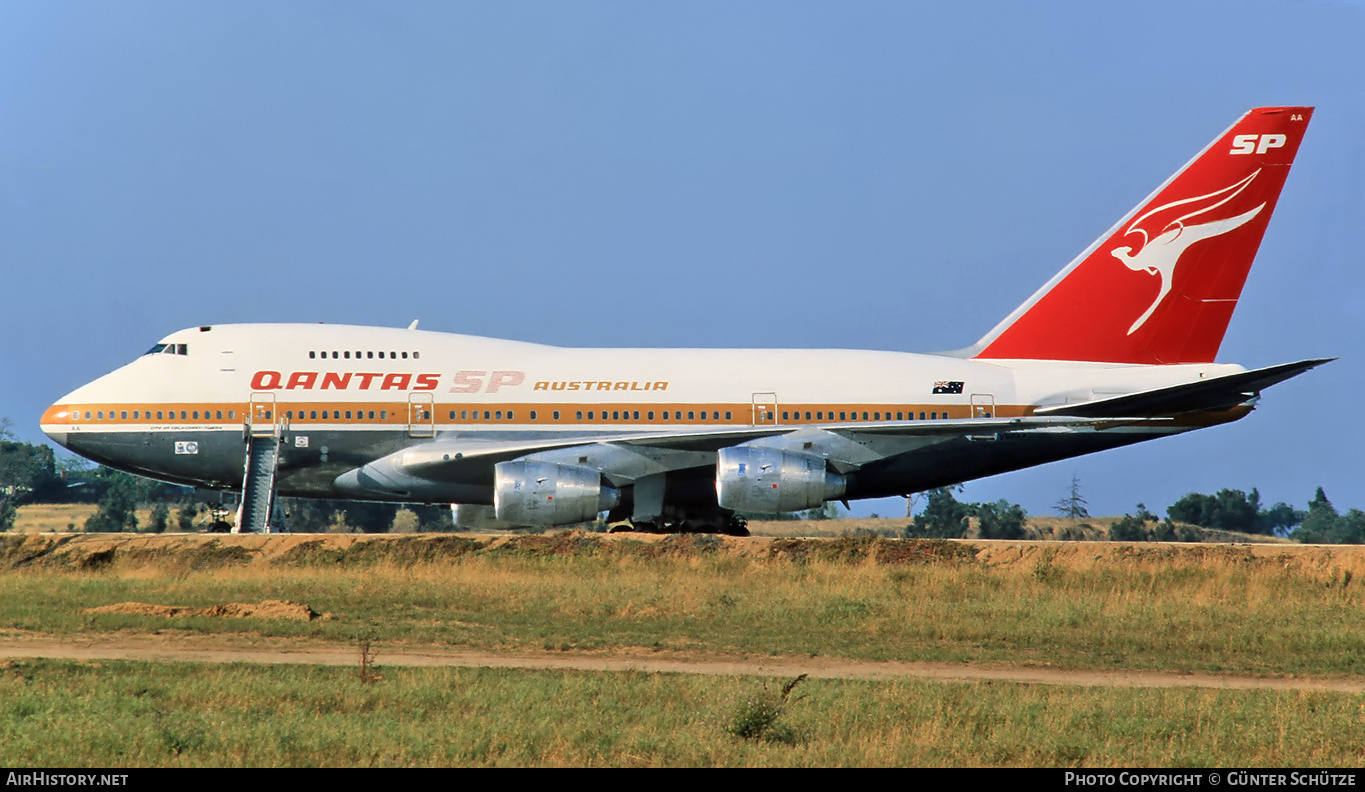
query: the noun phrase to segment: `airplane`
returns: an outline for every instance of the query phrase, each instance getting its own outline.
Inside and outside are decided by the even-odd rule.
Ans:
[[[1253,410],[1263,389],[1330,361],[1318,358],[1251,370],[1214,360],[1312,112],[1312,107],[1266,107],[1246,113],[975,344],[939,354],[821,349],[582,349],[408,329],[319,324],[210,324],[171,333],[131,362],[60,398],[41,418],[42,431],[71,451],[113,468],[173,483],[242,493],[237,530],[274,531],[276,495],[455,505],[457,523],[550,527],[588,522],[607,511],[609,520],[642,531],[747,533],[743,514],[802,511],[835,501],[903,495],[1238,420]]]

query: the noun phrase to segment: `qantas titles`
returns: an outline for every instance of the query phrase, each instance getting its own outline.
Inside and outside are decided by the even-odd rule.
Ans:
[[[441,375],[437,373],[410,374],[406,373],[297,371],[288,373],[272,370],[259,370],[252,376],[251,389],[258,391],[285,390],[368,390],[435,391],[440,385]],[[497,393],[504,388],[522,385],[526,379],[525,373],[520,371],[461,370],[453,376],[449,393]],[[536,381],[532,388],[537,391],[662,391],[668,389],[668,381],[560,380],[556,381]]]

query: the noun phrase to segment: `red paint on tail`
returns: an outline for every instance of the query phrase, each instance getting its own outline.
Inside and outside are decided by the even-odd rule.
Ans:
[[[980,342],[977,358],[1066,360],[1161,364],[1213,362],[1313,110],[1307,106],[1251,110]]]

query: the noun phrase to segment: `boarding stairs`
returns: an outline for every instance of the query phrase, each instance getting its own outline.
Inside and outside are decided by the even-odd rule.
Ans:
[[[246,450],[241,498],[233,533],[274,533],[281,529],[276,513],[276,482],[282,445],[288,423],[281,419],[272,399],[258,399],[254,393],[244,429]]]

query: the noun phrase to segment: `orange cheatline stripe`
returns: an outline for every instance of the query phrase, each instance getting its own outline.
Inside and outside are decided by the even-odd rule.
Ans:
[[[774,419],[757,418],[754,405],[747,403],[647,403],[643,404],[561,403],[507,403],[503,404],[374,402],[276,402],[271,409],[285,411],[292,422],[407,426],[412,409],[431,412],[418,421],[438,425],[561,425],[619,423],[698,426],[799,425],[907,420],[920,420],[919,416],[954,419],[970,418],[974,409],[970,404],[943,405],[939,404],[898,405],[874,404],[779,404],[773,412]],[[263,403],[214,403],[54,405],[42,416],[43,425],[143,425],[168,423],[214,425],[243,422],[251,407],[261,408]],[[993,405],[992,417],[1016,417],[1033,413],[1032,405]]]

